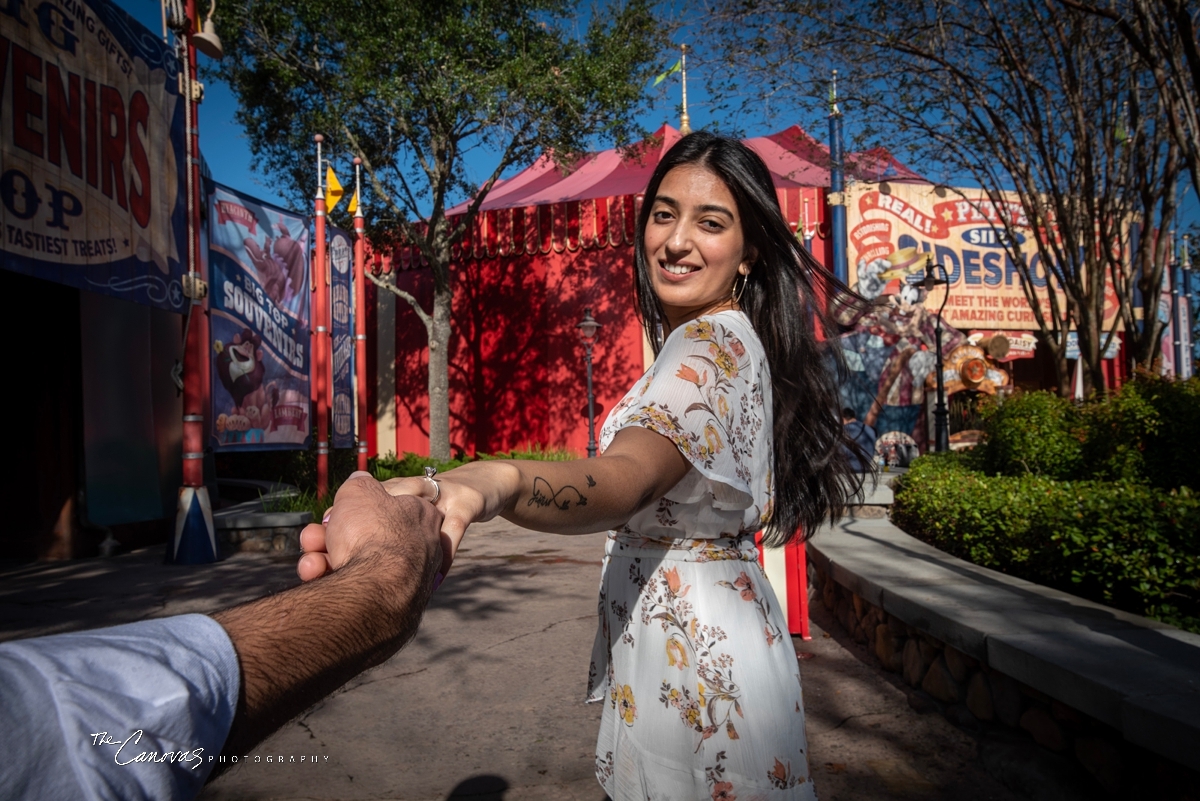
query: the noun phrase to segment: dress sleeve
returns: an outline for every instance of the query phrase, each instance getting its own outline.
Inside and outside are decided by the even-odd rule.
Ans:
[[[752,473],[756,449],[762,447],[766,416],[760,379],[765,373],[755,356],[759,349],[748,347],[733,329],[714,317],[703,317],[673,331],[647,374],[611,413],[602,431],[601,445],[606,448],[618,430],[630,426],[641,426],[670,439],[694,468],[666,497],[677,502],[694,502],[709,494],[716,509],[739,510],[753,506]]]

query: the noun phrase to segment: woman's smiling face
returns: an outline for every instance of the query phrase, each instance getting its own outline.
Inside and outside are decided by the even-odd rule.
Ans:
[[[645,259],[652,287],[663,308],[670,329],[703,315],[724,309],[736,308],[731,295],[736,275],[749,275],[750,263],[747,257],[742,225],[734,198],[726,185],[715,173],[700,165],[683,165],[670,170],[662,180],[652,206],[644,234]]]

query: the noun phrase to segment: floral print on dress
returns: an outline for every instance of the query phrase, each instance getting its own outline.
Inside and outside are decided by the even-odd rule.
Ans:
[[[730,405],[730,396],[748,402],[754,401],[738,387],[738,379],[750,366],[745,362],[746,350],[739,338],[724,326],[704,319],[687,324],[684,329],[684,339],[704,343],[704,350],[692,348],[677,365],[674,378],[694,386],[695,392],[691,403],[680,412],[653,401],[636,410],[633,417],[638,423],[671,439],[691,461],[712,468],[715,457],[728,447],[732,449],[736,475],[749,483],[749,468],[742,465],[743,457],[748,457],[754,431],[742,431],[742,424],[753,429],[755,418],[761,426],[761,416],[734,414],[745,410]],[[680,415],[695,415],[695,420],[682,421]]]
[[[799,669],[793,649],[784,646],[786,621],[760,566],[753,534],[770,521],[773,510],[771,387],[765,355],[749,321],[741,312],[722,312],[692,321],[672,332],[644,378],[613,409],[601,430],[601,450],[626,426],[647,427],[672,441],[693,467],[682,481],[608,536],[598,608],[601,616],[589,671],[589,700],[603,702],[595,775],[614,801],[709,798],[721,801],[816,801],[808,774]]]
[[[716,753],[715,764],[711,767],[705,767],[705,775],[713,801],[737,801],[732,782],[723,781],[725,769],[723,762],[726,758],[726,751]]]
[[[660,703],[679,710],[683,723],[700,735],[696,745],[697,752],[702,742],[722,730],[732,741],[739,738],[732,716],[735,712],[741,718],[740,689],[732,679],[733,656],[718,650],[718,645],[728,637],[722,628],[701,623],[694,613],[692,605],[683,599],[692,588],[690,584],[682,584],[677,567],[659,569],[655,575],[654,588],[642,594],[642,622],[649,626],[651,621],[658,621],[664,632],[668,632],[667,647],[668,665],[686,667],[679,659],[686,661],[690,655],[698,680],[694,697],[689,687],[676,688],[667,680],[661,684]]]
[[[780,789],[789,789],[803,783],[807,780],[805,775],[793,775],[790,763],[785,765],[780,759],[775,758],[774,763],[774,768],[768,772],[768,779],[775,788]]]
[[[629,531],[651,536],[679,528],[681,513],[686,518],[703,504],[737,511],[730,497],[744,498],[744,513],[729,515],[729,523],[705,537],[731,536],[758,531],[770,520],[773,508],[770,376],[761,347],[745,316],[738,312],[724,312],[697,319],[673,331],[643,379],[613,408],[600,431],[600,449],[605,450],[619,430],[630,425],[648,428],[672,441],[712,487],[725,484],[728,489],[703,501],[695,493],[687,500],[669,495],[636,515],[628,523]]]
[[[755,604],[763,619],[765,639],[769,647],[782,639],[782,631],[771,622],[770,606],[766,599],[755,591],[752,580],[744,570],[733,582],[723,580],[716,582],[718,586],[722,586],[738,592],[742,600]]]

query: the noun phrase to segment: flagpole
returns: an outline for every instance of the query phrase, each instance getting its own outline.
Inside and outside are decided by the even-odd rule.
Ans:
[[[318,184],[315,199],[315,255],[313,267],[315,290],[312,318],[314,326],[314,336],[312,345],[313,367],[313,381],[316,389],[317,443],[317,497],[324,497],[328,491],[328,398],[329,384],[326,360],[328,295],[326,269],[326,207],[322,171],[323,162],[321,156],[322,134],[315,134],[314,139],[317,146],[317,172]]]
[[[355,168],[355,210],[354,289],[355,369],[355,377],[357,400],[356,430],[357,434],[357,470],[367,471],[368,449],[366,438],[367,422],[367,399],[366,362],[367,358],[365,264],[365,227],[360,176],[362,159],[356,157],[353,161]]]
[[[847,228],[845,198],[844,168],[843,120],[837,101],[837,70],[833,70],[829,97],[830,153],[831,161],[830,178],[831,186],[826,198],[830,209],[833,273],[843,283],[848,282],[847,245]]]
[[[688,110],[687,98],[686,53],[689,47],[685,44],[681,44],[681,63],[682,107],[680,131],[681,135],[686,136],[692,132]]]

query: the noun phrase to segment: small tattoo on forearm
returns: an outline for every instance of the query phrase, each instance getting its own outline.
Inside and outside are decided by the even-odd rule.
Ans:
[[[575,506],[587,506],[587,498],[578,489],[571,485],[567,485],[556,491],[543,477],[535,477],[532,496],[527,502],[528,506],[546,507],[551,506],[561,510],[567,510],[571,508],[573,502]],[[589,488],[596,485],[591,476],[587,476]],[[570,494],[575,494],[575,499],[570,498]],[[560,496],[567,493],[560,501]]]

